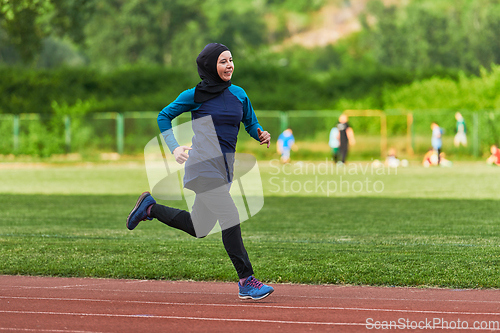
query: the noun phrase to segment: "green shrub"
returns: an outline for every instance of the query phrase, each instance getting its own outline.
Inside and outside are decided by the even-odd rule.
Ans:
[[[464,75],[460,75],[458,80],[452,80],[448,78],[444,78],[434,77],[429,79],[414,82],[406,86],[384,90],[383,97],[385,108],[422,109],[479,110],[500,109],[500,96],[497,91],[500,91],[500,66],[492,66],[491,71],[482,70],[480,77],[474,76],[468,77]]]
[[[500,109],[500,98],[497,94],[500,87],[500,66],[493,66],[492,71],[482,71],[481,77],[460,75],[453,71],[435,69],[417,73],[401,70],[383,68],[332,70],[320,76],[311,74],[303,69],[263,63],[238,63],[232,82],[244,88],[249,96],[255,109],[259,110],[259,120],[276,138],[281,129],[278,117],[265,117],[265,110],[291,110],[289,124],[298,138],[311,141],[327,141],[329,130],[336,124],[339,113],[347,109],[413,110],[415,115],[414,134],[424,137],[430,136],[430,122],[437,121],[445,130],[445,136],[454,135],[455,126],[454,112],[462,109],[469,129],[473,123],[472,112],[487,109]],[[111,119],[95,119],[95,112],[159,111],[185,89],[193,87],[199,80],[193,71],[159,67],[129,67],[107,73],[101,73],[91,69],[32,70],[16,68],[0,68],[0,113],[39,113],[41,121],[21,120],[21,138],[17,153],[44,156],[66,152],[64,116],[71,116],[71,152],[111,151],[116,149],[116,122]],[[158,130],[154,119],[125,119],[125,148],[127,153],[141,152],[143,146]],[[496,115],[481,114],[479,121],[482,148],[499,140],[495,123]],[[374,117],[353,117],[350,121],[356,132],[374,136],[380,134],[380,120]],[[13,153],[12,121],[8,116],[0,120],[1,137],[0,154]],[[406,117],[398,112],[389,112],[387,120],[389,136],[404,136],[407,131]],[[292,110],[332,110],[325,116],[295,117]]]
[[[183,90],[191,87],[196,83],[196,79],[187,75],[181,70],[158,67],[140,68],[126,68],[108,73],[101,73],[92,69],[82,68],[63,68],[55,70],[33,70],[21,68],[0,68],[0,113],[36,113],[51,114],[53,111],[51,107],[53,101],[73,105],[79,100],[95,99],[99,103],[94,103],[95,108],[91,111],[127,111],[160,110]]]

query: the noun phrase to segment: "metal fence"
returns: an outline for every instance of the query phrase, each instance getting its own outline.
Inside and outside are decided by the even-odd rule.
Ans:
[[[293,128],[295,137],[303,140],[314,141],[327,141],[326,137],[328,132],[336,123],[339,116],[343,113],[349,114],[353,129],[357,129],[357,133],[369,134],[380,139],[380,154],[384,156],[388,146],[388,137],[396,136],[400,139],[404,137],[406,154],[421,153],[427,144],[425,140],[430,136],[429,124],[436,120],[445,130],[445,135],[450,136],[454,133],[455,122],[454,115],[457,110],[346,110],[342,111],[336,110],[256,110],[257,117],[266,130],[272,133],[274,138],[285,129],[289,127]],[[91,130],[94,141],[103,143],[102,150],[115,151],[120,154],[127,152],[138,142],[138,137],[143,136],[148,140],[159,132],[155,122],[159,112],[107,112],[86,115],[84,121]],[[468,127],[469,146],[466,152],[472,156],[478,156],[492,144],[498,144],[499,137],[497,129],[500,110],[469,111],[461,110]],[[3,143],[11,146],[10,152],[15,154],[20,151],[23,136],[29,135],[30,128],[22,129],[24,123],[33,122],[40,124],[49,122],[47,116],[35,113],[22,113],[20,114],[0,114],[1,131],[0,138]],[[60,138],[64,143],[65,152],[72,152],[75,133],[74,118],[65,114],[56,124],[59,128]],[[190,119],[190,114],[184,114],[174,120],[180,123]],[[7,121],[12,123],[12,131],[8,131]],[[136,127],[143,120],[141,131]]]

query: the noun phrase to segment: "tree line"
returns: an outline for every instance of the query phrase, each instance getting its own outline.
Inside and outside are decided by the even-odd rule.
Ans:
[[[64,65],[68,66],[87,65],[104,70],[131,65],[191,66],[198,52],[208,42],[219,41],[231,48],[237,57],[255,61],[272,61],[283,64],[309,67],[317,72],[356,65],[367,68],[375,66],[419,70],[439,67],[456,69],[477,74],[481,67],[488,68],[500,61],[500,0],[408,0],[394,5],[384,5],[381,0],[370,0],[359,18],[363,29],[336,44],[311,50],[295,46],[280,52],[274,52],[272,47],[279,44],[292,33],[287,25],[300,18],[306,26],[312,26],[311,14],[332,1],[339,6],[352,6],[355,0],[272,0],[250,1],[236,0],[223,3],[211,0],[0,0],[0,64],[28,66],[32,68],[52,68]],[[304,62],[304,53],[312,60]]]

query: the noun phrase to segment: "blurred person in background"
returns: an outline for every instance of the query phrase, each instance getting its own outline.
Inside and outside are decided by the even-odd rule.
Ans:
[[[489,156],[487,160],[487,164],[500,166],[500,150],[496,145],[492,145],[490,148],[491,155]]]
[[[337,126],[335,126],[331,129],[329,139],[329,145],[331,149],[332,158],[337,164],[338,160],[338,156],[340,143],[339,140],[339,131]]]
[[[457,147],[461,146],[459,145],[462,144],[465,148],[467,145],[467,143],[466,128],[464,119],[460,112],[456,112],[455,116],[456,122],[456,134],[454,138],[454,145]]]
[[[431,125],[432,135],[431,140],[432,148],[436,151],[438,158],[437,164],[439,165],[440,163],[440,156],[442,145],[442,137],[443,131],[435,121]]]
[[[343,114],[339,117],[339,121],[337,125],[337,128],[339,132],[337,138],[340,143],[339,147],[339,151],[341,158],[340,164],[345,164],[346,159],[349,145],[355,145],[356,143],[353,130],[350,126],[348,122],[348,115]]]
[[[453,164],[453,162],[452,162],[446,158],[446,154],[443,152],[442,151],[439,155],[439,166],[442,167],[451,167]]]
[[[438,166],[439,157],[437,151],[432,147],[431,146],[424,156],[422,163],[424,167],[437,166]]]
[[[431,146],[424,156],[422,163],[423,166],[425,167],[429,167],[433,165],[437,165],[437,162],[438,158],[436,153],[432,147]]]
[[[388,167],[390,167],[397,168],[400,164],[401,163],[396,154],[396,149],[394,148],[390,148],[388,152],[388,154],[385,161],[385,165]]]
[[[233,177],[234,155],[241,121],[250,136],[270,148],[271,135],[260,126],[248,97],[243,89],[230,83],[234,68],[232,55],[227,47],[218,43],[210,43],[201,51],[196,60],[201,81],[196,87],[186,90],[160,112],[157,119],[159,127],[170,150],[179,164],[185,163],[184,187],[197,193],[191,212],[158,204],[148,191],[141,194],[127,219],[127,229],[132,230],[142,221],[156,219],[169,226],[183,231],[194,237],[202,238],[208,235],[218,221],[221,228],[223,245],[235,269],[239,279],[238,285],[240,298],[257,300],[267,297],[275,290],[271,287],[263,284],[253,276],[254,272],[242,239],[238,210],[229,192]],[[193,131],[192,146],[180,146],[173,133],[172,120],[186,111],[191,113]],[[206,151],[213,150],[215,154]]]
[[[295,144],[295,140],[294,138],[292,129],[288,128],[284,131],[284,132],[279,135],[277,142],[277,152],[281,155],[280,159],[282,163],[289,163],[290,161],[290,151],[292,150],[296,151],[297,150],[297,146]]]

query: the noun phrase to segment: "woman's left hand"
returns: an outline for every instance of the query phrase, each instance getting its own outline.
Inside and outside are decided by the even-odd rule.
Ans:
[[[263,131],[259,128],[257,129],[260,142],[261,145],[267,143],[267,148],[271,147],[270,146],[271,140],[271,136],[269,132],[265,131]]]

